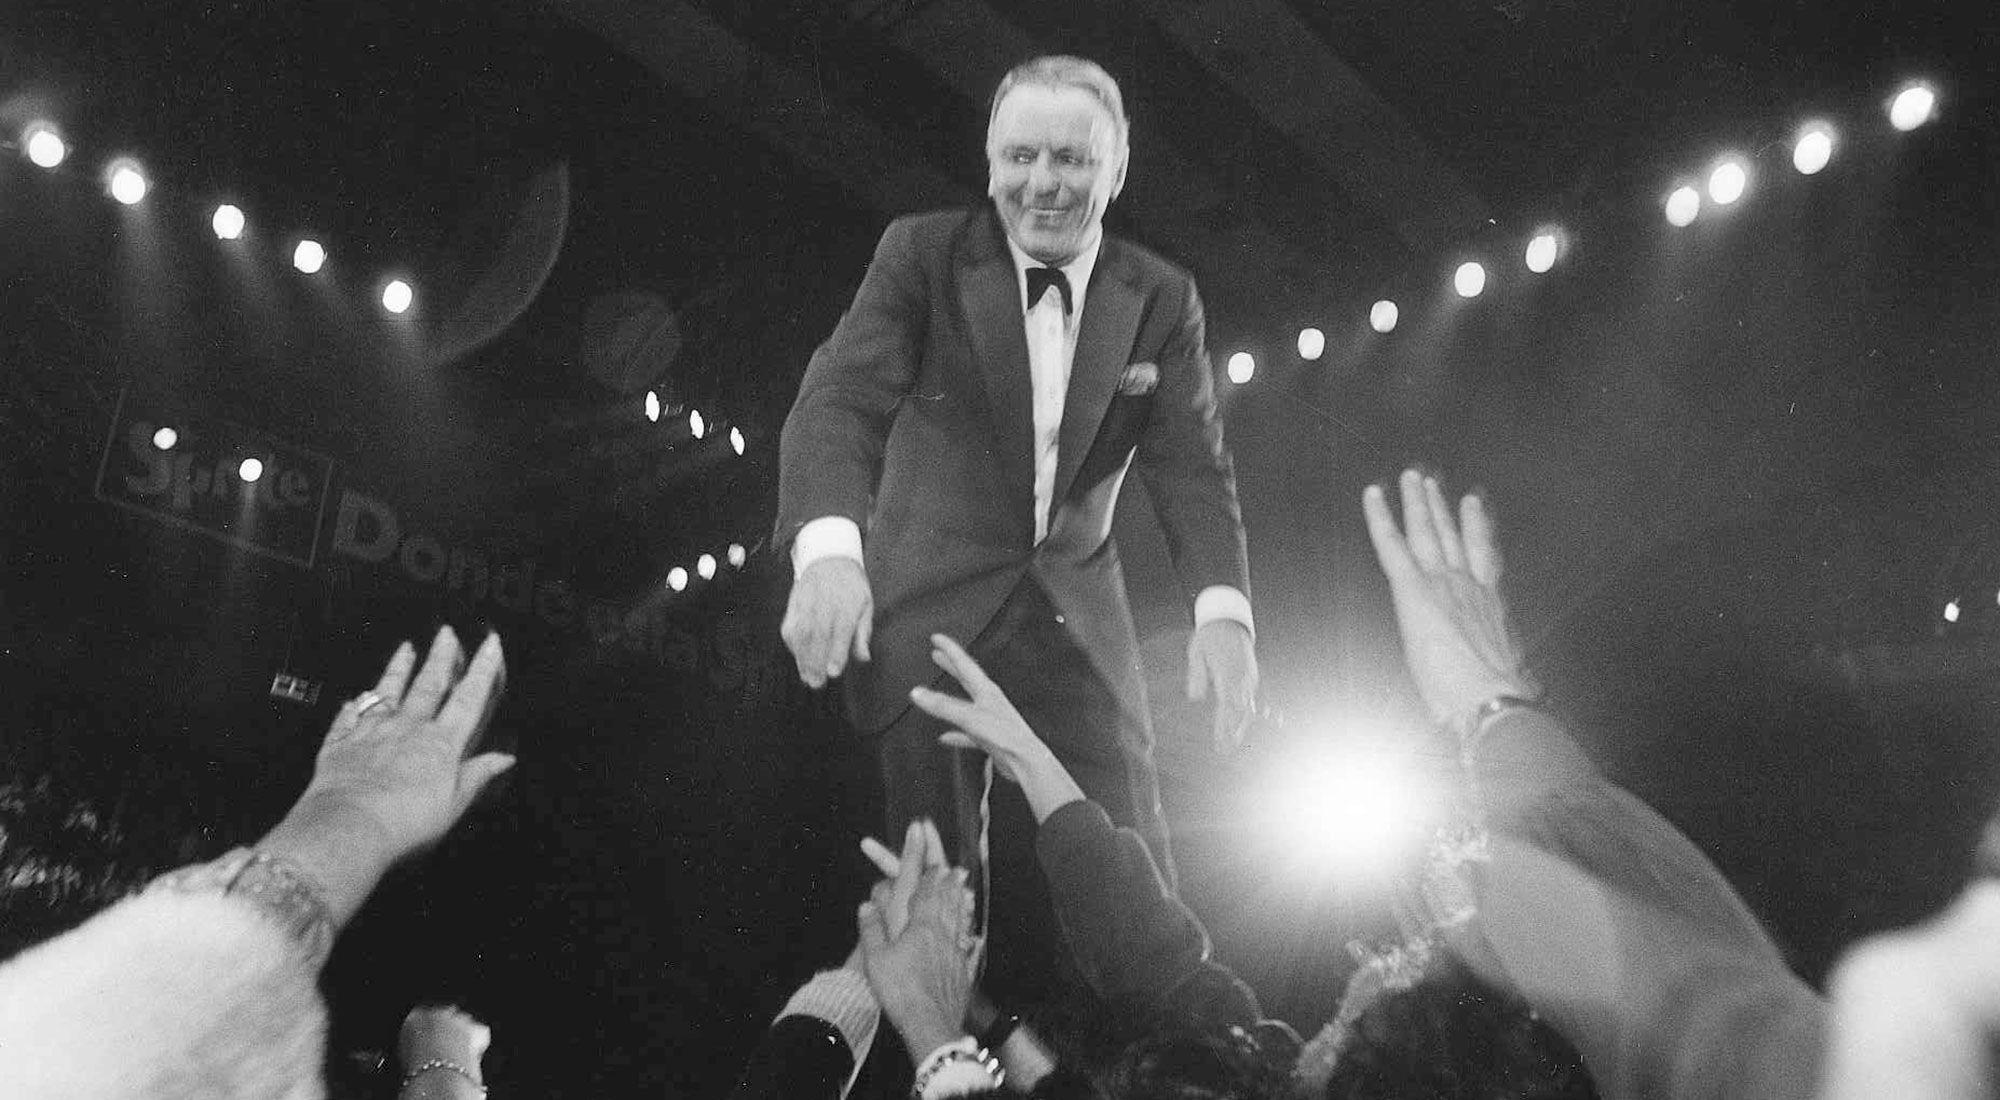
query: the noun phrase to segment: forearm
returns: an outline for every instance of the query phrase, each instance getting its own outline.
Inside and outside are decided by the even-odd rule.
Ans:
[[[1085,795],[1072,776],[1046,745],[1037,742],[1034,751],[1019,763],[1016,772],[1023,794],[1038,825],[1044,823],[1058,810],[1069,803],[1085,800]]]
[[[356,914],[397,857],[380,828],[364,816],[333,800],[308,791],[280,823],[257,843],[256,850],[293,866],[317,886],[336,934]]]

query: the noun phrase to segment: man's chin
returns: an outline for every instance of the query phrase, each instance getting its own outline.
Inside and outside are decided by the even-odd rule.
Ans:
[[[1021,223],[1016,223],[1011,234],[1015,244],[1026,254],[1044,264],[1061,265],[1076,256],[1081,235],[1072,230],[1053,232],[1045,230],[1032,229]]]

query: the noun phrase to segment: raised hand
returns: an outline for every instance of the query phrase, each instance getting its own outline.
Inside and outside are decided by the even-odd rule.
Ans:
[[[939,739],[948,746],[985,751],[1002,777],[1020,784],[1038,824],[1063,804],[1084,797],[1070,774],[1029,726],[1004,693],[958,643],[941,633],[931,636],[933,661],[963,685],[970,698],[958,698],[923,686],[910,692],[914,705],[954,727]]]
[[[870,900],[884,916],[891,937],[900,935],[907,923],[911,899],[925,874],[949,871],[942,840],[934,824],[926,818],[911,822],[906,831],[904,846],[900,856],[872,837],[863,838],[861,849],[884,877],[873,887]]]
[[[1481,704],[1498,695],[1533,697],[1539,693],[1513,635],[1499,587],[1503,562],[1483,502],[1475,495],[1464,496],[1456,524],[1436,480],[1406,469],[1400,480],[1404,527],[1399,531],[1381,487],[1372,485],[1364,492],[1363,506],[1370,537],[1389,583],[1407,662],[1419,692],[1434,719],[1444,724],[1469,721]]]
[[[866,662],[871,659],[869,648],[872,631],[872,593],[863,565],[850,557],[832,556],[813,562],[795,579],[781,627],[781,636],[794,656],[802,682],[816,690],[843,673],[850,659]]]
[[[908,922],[900,933],[891,934],[885,915],[871,902],[863,904],[857,914],[860,945],[868,982],[884,1012],[903,1037],[913,1060],[965,1035],[965,1021],[977,975],[983,944],[970,934],[975,899],[961,870],[944,869],[925,872],[912,897]]]

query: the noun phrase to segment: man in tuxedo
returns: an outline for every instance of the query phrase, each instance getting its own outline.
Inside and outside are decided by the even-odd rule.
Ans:
[[[1190,275],[1150,252],[1102,233],[1103,213],[1125,183],[1129,131],[1117,83],[1095,63],[1072,57],[1041,57],[1013,69],[994,95],[987,139],[990,205],[900,218],[887,227],[850,309],[812,359],[783,431],[778,540],[791,547],[795,578],[782,631],[805,683],[816,689],[839,677],[854,726],[878,739],[892,836],[910,817],[934,817],[960,865],[983,865],[989,766],[980,754],[939,745],[944,726],[910,704],[910,690],[945,678],[932,661],[933,633],[963,641],[1093,798],[1143,835],[1169,869],[1139,656],[1111,521],[1123,477],[1135,465],[1153,500],[1194,612],[1188,674],[1190,696],[1214,699],[1218,749],[1241,740],[1257,688],[1245,545],[1231,464],[1216,415],[1201,303]]]

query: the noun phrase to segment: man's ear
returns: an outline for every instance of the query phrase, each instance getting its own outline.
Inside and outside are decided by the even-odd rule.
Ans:
[[[1129,161],[1129,147],[1121,151],[1111,190],[1110,201],[1115,201],[1120,195],[1125,185]]]

